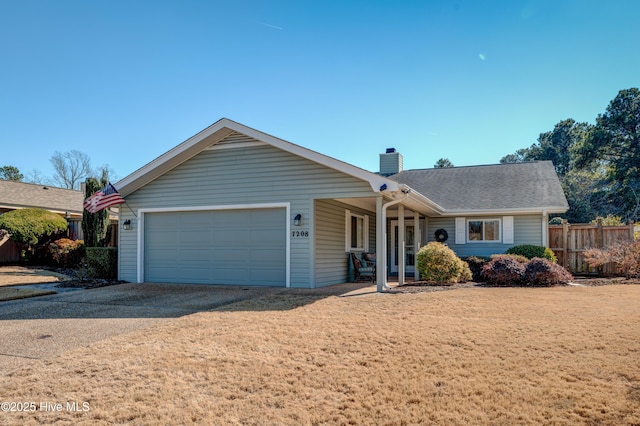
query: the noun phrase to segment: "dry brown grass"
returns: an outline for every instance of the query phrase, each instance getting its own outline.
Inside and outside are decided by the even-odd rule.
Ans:
[[[58,359],[35,362],[32,368],[16,371],[5,378],[0,386],[3,401],[87,401],[91,409],[85,413],[0,413],[0,424],[307,424],[489,424],[500,425],[525,424],[640,424],[640,285],[615,285],[599,287],[524,288],[472,288],[420,294],[374,294],[352,297],[316,297],[297,292],[239,303],[219,311],[194,314],[71,352]]]
[[[26,288],[4,287],[0,287],[0,302],[3,301],[14,300],[32,297],[37,296],[47,295],[57,293],[53,290],[45,290],[34,288]]]

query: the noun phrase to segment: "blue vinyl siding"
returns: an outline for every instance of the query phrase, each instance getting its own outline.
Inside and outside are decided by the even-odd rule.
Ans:
[[[373,196],[370,185],[366,182],[234,132],[216,145],[225,148],[205,150],[126,197],[128,205],[135,211],[140,208],[148,209],[271,203],[290,203],[290,222],[298,212],[303,216],[303,225],[299,227],[292,226],[291,230],[307,232],[308,237],[290,238],[290,287],[314,287],[313,258],[313,204],[315,198],[341,198]],[[120,279],[135,282],[137,278],[138,260],[136,239],[137,235],[137,219],[127,206],[121,209],[121,222],[127,219],[132,220],[133,230],[120,232],[119,251]]]
[[[501,242],[468,242],[464,244],[455,244],[455,217],[437,218],[428,218],[427,241],[435,241],[434,234],[436,230],[441,228],[446,230],[449,237],[446,243],[459,257],[478,256],[488,256],[495,254],[503,253],[509,248],[516,245],[525,244],[544,245],[542,239],[542,215],[524,215],[520,216],[514,216],[514,244],[504,244]],[[487,219],[502,218],[502,216],[496,215],[489,216],[466,216],[466,219]]]
[[[375,252],[376,242],[375,227],[376,219],[375,212],[368,211],[333,200],[315,200],[315,257],[314,261],[315,267],[315,281],[316,287],[345,283],[348,277],[348,268],[345,235],[346,209],[355,214],[369,216],[369,252]]]

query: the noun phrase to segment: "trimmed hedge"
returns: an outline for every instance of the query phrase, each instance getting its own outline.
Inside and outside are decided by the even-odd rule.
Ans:
[[[416,257],[417,260],[416,265],[422,279],[442,284],[447,283],[453,283],[471,280],[472,276],[471,272],[467,263],[463,261],[447,246],[443,243],[432,241],[419,250]]]
[[[85,252],[83,240],[73,240],[66,238],[61,238],[49,244],[49,252],[57,265],[65,267],[77,267],[80,265]]]
[[[66,219],[57,214],[40,208],[28,208],[10,211],[0,215],[0,229],[4,229],[8,231],[12,240],[20,244],[29,245],[34,245],[67,229],[68,225]]]
[[[568,284],[574,277],[564,268],[546,259],[540,258],[535,258],[528,260],[522,256],[518,255],[503,255],[492,255],[492,260],[483,266],[481,276],[489,285],[502,286],[522,286],[539,287]]]
[[[89,277],[93,278],[112,279],[117,279],[117,247],[86,247],[86,261]]]
[[[525,272],[525,265],[511,256],[495,256],[490,262],[483,266],[482,271],[482,276],[488,284],[499,286],[512,286],[522,284]]]
[[[536,257],[541,258],[545,258],[552,262],[557,262],[557,259],[555,255],[552,250],[546,247],[527,244],[523,244],[509,248],[506,252],[506,254],[515,254],[519,255],[524,256],[528,259],[532,259]]]
[[[536,287],[546,286],[561,285],[566,284],[573,280],[573,276],[564,268],[543,258],[535,258],[527,263],[524,278],[524,284]]]
[[[472,279],[474,282],[478,282],[482,281],[482,269],[484,265],[488,263],[491,260],[488,258],[477,256],[472,256],[462,259],[467,263],[472,274]]]

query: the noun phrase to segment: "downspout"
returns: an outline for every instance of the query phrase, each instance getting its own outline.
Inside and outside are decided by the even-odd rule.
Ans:
[[[382,252],[380,257],[378,257],[378,265],[382,267],[382,281],[378,281],[377,286],[377,291],[382,293],[383,290],[388,290],[391,288],[386,284],[387,274],[387,213],[387,208],[404,201],[408,198],[411,189],[403,185],[399,185],[400,189],[405,195],[404,197],[396,200],[389,201],[382,206],[382,215],[381,219],[383,227],[382,243]]]

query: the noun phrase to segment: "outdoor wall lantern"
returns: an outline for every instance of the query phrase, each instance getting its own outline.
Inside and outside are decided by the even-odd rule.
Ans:
[[[301,213],[298,213],[294,218],[293,224],[295,225],[293,226],[300,226],[302,223],[302,217]]]
[[[131,230],[131,221],[132,220],[128,219],[127,220],[123,222],[123,229],[126,230]]]

